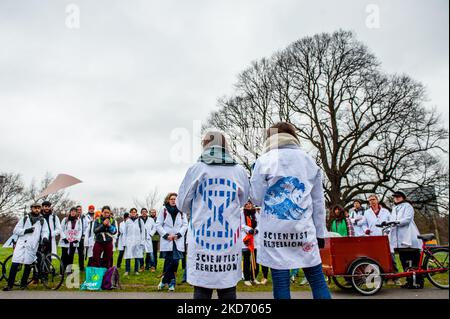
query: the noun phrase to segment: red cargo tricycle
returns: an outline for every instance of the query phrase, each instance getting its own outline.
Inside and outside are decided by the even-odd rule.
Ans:
[[[396,273],[394,271],[393,259],[390,250],[388,236],[339,237],[325,239],[325,246],[320,251],[322,259],[323,269],[325,275],[329,276],[338,287],[345,290],[354,290],[363,295],[372,295],[378,292],[382,287],[384,281],[390,279],[397,279],[403,277],[414,277],[420,275],[426,276],[431,283],[438,288],[445,289],[449,289],[449,269],[448,246],[430,246],[425,243],[435,238],[433,234],[426,234],[418,236],[424,243],[422,249],[418,268],[408,268],[402,272]],[[396,222],[390,222],[383,225],[376,225],[384,228],[382,233],[386,233],[391,227],[395,227],[398,223]]]

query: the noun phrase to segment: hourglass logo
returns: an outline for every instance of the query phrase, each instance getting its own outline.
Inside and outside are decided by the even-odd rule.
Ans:
[[[209,210],[210,215],[206,222],[197,229],[192,229],[195,237],[196,243],[208,250],[217,251],[225,250],[235,245],[240,238],[240,228],[239,222],[237,229],[233,229],[229,223],[224,217],[225,210],[230,207],[231,203],[237,200],[237,184],[229,179],[221,178],[214,178],[210,179],[206,179],[199,184],[198,193],[202,196],[202,200],[206,203]]]

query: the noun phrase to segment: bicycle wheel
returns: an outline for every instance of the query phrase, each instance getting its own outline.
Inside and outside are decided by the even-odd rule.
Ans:
[[[59,256],[54,254],[47,254],[44,260],[42,261],[40,271],[40,278],[43,284],[47,289],[56,290],[60,288],[64,280],[64,269],[63,264]]]
[[[5,278],[5,274],[6,270],[5,271],[3,262],[0,262],[0,281],[1,281]]]
[[[448,247],[442,247],[431,250],[431,255],[427,254],[422,265],[423,269],[427,270],[431,270],[439,268],[445,268],[446,270],[441,272],[429,273],[426,274],[429,281],[435,286],[441,289],[449,289],[449,251]]]
[[[11,255],[7,257],[3,263],[3,271],[2,269],[3,274],[3,278],[7,281],[8,281],[11,267],[12,265],[12,259],[13,255]],[[21,280],[23,276],[23,273],[25,268],[23,264],[19,264],[16,276],[14,283],[14,286],[21,286]],[[29,277],[27,281],[27,285],[29,285],[33,280],[35,268],[33,263],[31,266],[32,267],[30,273]]]
[[[369,259],[363,259],[355,262],[351,268],[350,272],[352,276],[351,279],[352,285],[359,294],[366,295],[373,295],[378,292],[381,288],[383,284],[380,267],[373,261]]]
[[[332,279],[335,285],[339,288],[343,290],[352,290],[353,288],[351,280],[349,277],[337,276],[333,276]]]

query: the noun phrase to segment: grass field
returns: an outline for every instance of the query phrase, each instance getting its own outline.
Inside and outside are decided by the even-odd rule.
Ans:
[[[120,270],[122,291],[137,292],[153,292],[157,291],[157,286],[160,281],[164,260],[159,258],[157,271],[153,273],[146,271],[137,275],[133,273],[126,277],[123,275],[125,271],[125,261],[122,262],[122,268]],[[269,272],[269,279],[267,285],[256,285],[249,287],[244,285],[242,280],[239,282],[237,290],[243,292],[272,291],[272,286]],[[179,270],[177,274],[177,281],[176,292],[192,292],[193,288],[188,283],[181,284],[183,270],[180,263]],[[295,283],[291,284],[291,291],[305,291],[309,290],[309,286],[300,286],[300,283],[303,277],[302,271],[300,271]],[[0,247],[0,261],[3,262],[8,256],[12,254],[12,249]],[[45,287],[41,284],[35,285],[31,284],[28,288],[32,290],[45,290]],[[340,290],[332,282],[330,285],[330,290]],[[84,280],[84,272],[80,276],[80,285]],[[76,254],[74,259],[74,263],[78,264],[78,255]],[[59,290],[74,290],[66,288],[64,284]],[[114,255],[114,261],[116,261],[118,253],[117,250]],[[6,285],[5,279],[0,284],[2,287]],[[131,265],[131,269],[134,270],[134,259]],[[262,276],[261,271],[257,279],[261,280]],[[430,286],[430,283],[426,282],[426,286]],[[60,249],[58,254],[61,255]]]

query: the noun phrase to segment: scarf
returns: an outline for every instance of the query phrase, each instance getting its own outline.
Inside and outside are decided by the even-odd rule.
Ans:
[[[273,135],[265,140],[263,153],[266,153],[274,149],[287,148],[291,147],[296,148],[300,147],[300,143],[298,139],[291,135],[286,133],[280,133]]]
[[[236,165],[237,163],[234,159],[229,153],[228,150],[222,147],[218,146],[214,146],[204,149],[198,161],[204,163],[208,165],[221,165],[225,166]]]
[[[168,212],[171,216],[175,224],[175,220],[178,213],[180,212],[176,206],[172,207],[172,206],[169,205],[171,204],[166,204],[165,206]]]
[[[331,231],[334,232],[338,233],[342,236],[344,237],[348,236],[348,233],[347,224],[344,218],[339,220],[335,220],[332,222]]]

